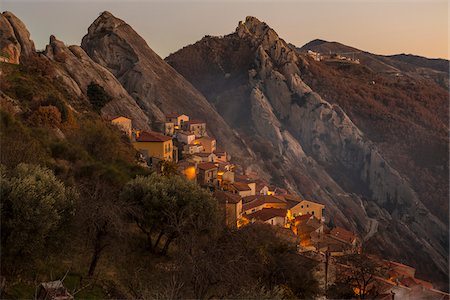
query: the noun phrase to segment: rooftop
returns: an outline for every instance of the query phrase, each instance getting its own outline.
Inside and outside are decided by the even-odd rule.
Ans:
[[[251,191],[251,189],[248,185],[248,184],[241,182],[234,182],[232,185],[239,191]]]
[[[356,235],[353,233],[340,227],[336,227],[331,230],[330,235],[331,236],[343,241],[350,243],[354,243],[352,242],[356,239]]]
[[[251,219],[255,219],[263,221],[266,221],[276,217],[285,217],[287,212],[287,210],[286,209],[272,208],[265,208],[263,209],[258,211],[254,213],[247,215],[247,218],[251,220]]]
[[[206,122],[202,120],[190,120],[186,122],[183,123],[188,125],[195,124],[206,124]]]
[[[206,163],[201,163],[197,165],[197,168],[202,170],[206,170],[217,169],[217,166],[215,164],[208,162],[204,162]]]
[[[164,135],[157,132],[149,131],[142,131],[139,136],[136,140],[138,142],[165,142],[171,140],[172,140],[172,138]]]
[[[243,197],[243,211],[247,210],[269,203],[287,203],[283,200],[275,197],[271,195],[254,195],[256,196],[251,196]]]
[[[215,198],[219,200],[220,203],[231,203],[235,204],[240,202],[241,201],[241,197],[239,195],[224,191],[215,191],[213,194]]]
[[[194,156],[203,157],[210,157],[208,156],[212,155],[212,153],[200,152],[199,153],[195,153]]]

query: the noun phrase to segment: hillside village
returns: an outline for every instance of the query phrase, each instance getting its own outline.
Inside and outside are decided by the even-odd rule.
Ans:
[[[347,256],[362,253],[362,240],[354,233],[333,224],[333,216],[327,215],[325,205],[315,201],[305,199],[284,189],[265,182],[254,173],[248,174],[242,166],[232,161],[231,155],[219,147],[215,138],[208,135],[206,121],[191,119],[187,114],[171,113],[166,115],[166,120],[156,124],[156,131],[146,131],[134,128],[132,120],[123,116],[108,119],[126,134],[134,147],[139,153],[139,160],[142,165],[156,170],[173,165],[178,173],[213,193],[219,204],[227,226],[237,228],[256,222],[266,223],[280,228],[284,237],[296,242],[299,254],[322,263],[316,271],[318,277],[322,279],[321,285],[325,288],[336,280],[336,273],[343,274],[350,272],[351,267],[343,262]],[[378,299],[394,299],[394,294],[401,295],[401,299],[418,297],[422,299],[449,299],[449,294],[434,289],[431,283],[415,278],[415,268],[374,256],[369,256],[379,268],[388,269],[389,278],[374,276],[369,286],[376,286],[387,293],[379,295]],[[354,291],[357,295],[360,291]]]

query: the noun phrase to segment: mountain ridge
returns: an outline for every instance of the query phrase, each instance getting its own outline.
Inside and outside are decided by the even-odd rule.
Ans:
[[[266,147],[279,149],[278,168],[273,164],[271,174],[277,176],[277,169],[282,169],[285,183],[307,197],[311,195],[324,201],[332,215],[340,216],[343,211],[352,224],[346,224],[364,235],[370,224],[370,219],[375,218],[383,224],[373,240],[378,240],[372,246],[388,255],[401,256],[409,260],[415,255],[405,247],[416,247],[407,244],[430,233],[417,231],[416,225],[400,226],[393,221],[401,215],[415,215],[414,206],[420,203],[418,210],[428,211],[420,201],[409,183],[380,156],[375,145],[355,126],[338,104],[326,102],[302,80],[310,62],[308,58],[295,51],[266,24],[253,17],[247,17],[244,22],[240,22],[235,32],[220,38],[207,37],[167,57],[166,61],[192,82],[242,136],[251,137],[258,147],[270,143]],[[425,250],[432,255],[437,267],[445,265],[448,254],[442,234],[446,228],[438,219],[427,212],[427,222],[434,223],[435,244]],[[403,245],[394,246],[396,238],[401,240],[400,236],[410,236],[410,240]],[[404,254],[381,247],[383,239],[391,247],[401,248]],[[312,193],[307,191],[306,186],[315,186],[316,190]],[[234,114],[241,107],[245,107],[239,117]],[[304,175],[291,177],[296,173],[293,166]],[[252,118],[249,124],[243,121],[249,114]],[[411,223],[402,217],[402,222]],[[434,271],[427,269],[429,276]],[[243,56],[249,60],[240,61]],[[267,158],[264,163],[271,165]],[[421,271],[428,268],[422,265]]]

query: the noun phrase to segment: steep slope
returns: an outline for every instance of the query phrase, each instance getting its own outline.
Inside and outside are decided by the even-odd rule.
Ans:
[[[423,75],[422,69],[408,63],[402,63],[402,71],[393,76],[387,73],[376,71],[370,68],[364,63],[365,59],[361,57],[361,64],[341,63],[323,61],[317,62],[306,57],[308,62],[302,70],[302,77],[305,82],[324,97],[328,102],[338,104],[349,114],[351,118],[368,136],[371,140],[376,142],[390,163],[410,180],[427,207],[443,221],[448,223],[448,140],[447,136],[448,128],[448,90]],[[340,44],[323,42],[320,46],[337,52],[344,46]],[[378,61],[381,57],[392,65],[398,64],[389,58],[366,53],[364,55]],[[422,57],[421,64],[426,65]],[[313,42],[312,48],[316,49]]]
[[[174,112],[185,113],[196,119],[204,119],[209,125],[208,131],[230,152],[245,160],[249,158],[249,153],[246,146],[202,95],[185,79],[156,54],[136,32],[125,22],[115,17],[110,12],[103,12],[89,28],[88,33],[82,40],[82,47],[94,61],[109,69],[118,79],[129,93],[149,116],[161,121],[163,116],[154,114],[155,111],[160,110],[165,113]]]
[[[50,43],[42,53],[37,53],[28,31],[24,23],[10,12],[3,12],[0,16],[0,47],[3,56],[5,52],[12,59],[12,63],[20,63],[35,69],[39,72],[45,70],[47,76],[60,82],[62,88],[66,90],[71,95],[69,104],[72,109],[80,113],[90,110],[90,105],[86,95],[88,83],[94,82],[102,86],[112,99],[102,110],[102,114],[108,117],[120,115],[124,115],[133,119],[134,125],[140,128],[149,128],[151,122],[148,118],[116,78],[105,68],[91,60],[87,54],[78,46],[65,46],[63,42],[57,40],[54,36],[50,36]],[[41,62],[44,58],[48,62]]]
[[[57,75],[67,86],[73,94],[77,95],[83,105],[89,101],[86,99],[87,87],[91,82],[95,82],[104,88],[113,99],[102,109],[102,113],[108,116],[122,115],[132,118],[134,127],[145,129],[149,127],[149,119],[118,81],[108,70],[91,60],[81,47],[77,46],[65,46],[64,43],[51,36],[50,43],[46,48],[43,54],[52,62],[56,68]]]
[[[372,250],[414,265],[424,274],[438,282],[446,282],[448,260],[447,227],[425,207],[408,181],[383,158],[377,148],[338,105],[326,101],[302,80],[302,71],[309,62],[284,41],[266,24],[252,17],[247,17],[246,21],[240,23],[235,32],[222,38],[208,37],[169,56],[166,61],[196,86],[251,146],[269,168],[275,182],[281,182],[304,195],[324,202],[327,206],[328,215],[335,216],[338,223],[343,223],[355,230],[363,237],[371,231],[373,224],[379,223],[378,231],[369,242]]]

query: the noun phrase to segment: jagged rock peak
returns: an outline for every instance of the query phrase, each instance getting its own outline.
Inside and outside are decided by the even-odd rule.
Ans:
[[[13,59],[15,63],[18,63],[19,57],[27,56],[35,54],[35,47],[34,43],[30,38],[30,34],[26,27],[24,23],[11,12],[7,11],[2,13],[2,32],[0,35],[2,48],[12,47],[9,45],[16,43],[15,49],[14,53],[9,53],[12,51],[6,51],[9,55],[13,54],[14,59]],[[9,38],[9,41],[4,40]],[[7,49],[1,49],[4,50],[9,50]],[[17,43],[12,41],[17,41]]]
[[[272,41],[278,39],[277,33],[264,22],[261,21],[255,17],[251,16],[247,16],[245,21],[240,21],[238,26],[235,32],[241,37],[250,37],[254,39],[259,39],[268,38]]]
[[[100,14],[100,16],[89,26],[88,30],[88,34],[92,34],[92,33],[105,30],[106,31],[112,31],[113,29],[125,24],[126,24],[124,21],[116,17],[111,13],[107,11],[105,11]]]

